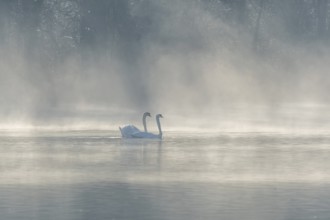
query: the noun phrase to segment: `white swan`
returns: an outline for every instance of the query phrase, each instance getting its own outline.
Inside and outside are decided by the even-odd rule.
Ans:
[[[119,127],[119,129],[121,133],[122,137],[127,138],[132,138],[132,134],[134,133],[141,132],[136,126],[132,125],[127,125],[123,127]],[[143,115],[142,120],[144,128],[144,132],[148,132],[147,129],[146,122],[146,118],[147,116],[151,117],[150,113],[149,112],[145,112]]]
[[[160,118],[163,118],[162,114],[157,114],[156,116],[156,120],[159,132],[159,134],[155,134],[147,132],[136,132],[132,134],[133,139],[134,138],[138,138],[155,139],[162,139],[162,132],[160,122]]]

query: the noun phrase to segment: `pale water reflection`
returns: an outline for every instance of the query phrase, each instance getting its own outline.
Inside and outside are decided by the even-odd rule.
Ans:
[[[117,131],[62,131],[10,132],[2,132],[0,139],[0,205],[1,219],[230,219],[330,219],[330,135],[326,133],[322,134],[249,133],[189,133],[167,132],[163,141],[151,140],[122,140]]]

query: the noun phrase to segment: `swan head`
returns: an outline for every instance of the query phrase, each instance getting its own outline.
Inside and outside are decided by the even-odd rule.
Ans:
[[[146,117],[147,116],[151,117],[151,114],[149,112],[145,112],[143,116]]]
[[[163,118],[162,114],[157,114],[156,117],[161,118]]]

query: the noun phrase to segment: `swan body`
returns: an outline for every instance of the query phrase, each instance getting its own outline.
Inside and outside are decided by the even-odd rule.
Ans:
[[[160,137],[159,134],[155,134],[147,132],[135,132],[137,133],[133,133],[132,136],[133,138],[137,138],[152,139],[162,139],[161,135]]]
[[[141,132],[136,126],[132,125],[127,125],[123,127],[119,127],[119,129],[123,138],[132,138],[132,134]],[[147,129],[146,122],[146,118],[147,116],[151,117],[150,113],[149,112],[145,112],[143,115],[142,120],[144,128],[144,132],[148,132]]]
[[[160,118],[164,118],[163,117],[161,114],[157,114],[156,116],[156,120],[159,132],[159,134],[155,134],[148,132],[136,132],[132,134],[132,137],[135,138],[153,139],[162,139],[162,131],[160,123]]]
[[[122,136],[123,137],[128,138],[132,136],[130,135],[137,132],[141,132],[136,126],[132,125],[127,125],[121,128],[120,126],[119,128],[121,132]]]

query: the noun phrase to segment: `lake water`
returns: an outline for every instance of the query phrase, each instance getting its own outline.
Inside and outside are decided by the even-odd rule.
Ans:
[[[149,140],[121,140],[118,131],[46,131],[20,132],[2,131],[0,137],[0,219],[8,220],[19,219],[61,220],[102,219],[133,219],[137,220],[160,219],[201,219],[248,220],[283,219],[287,220],[320,219],[330,219],[330,134],[260,133],[192,133],[166,132],[163,141]]]

